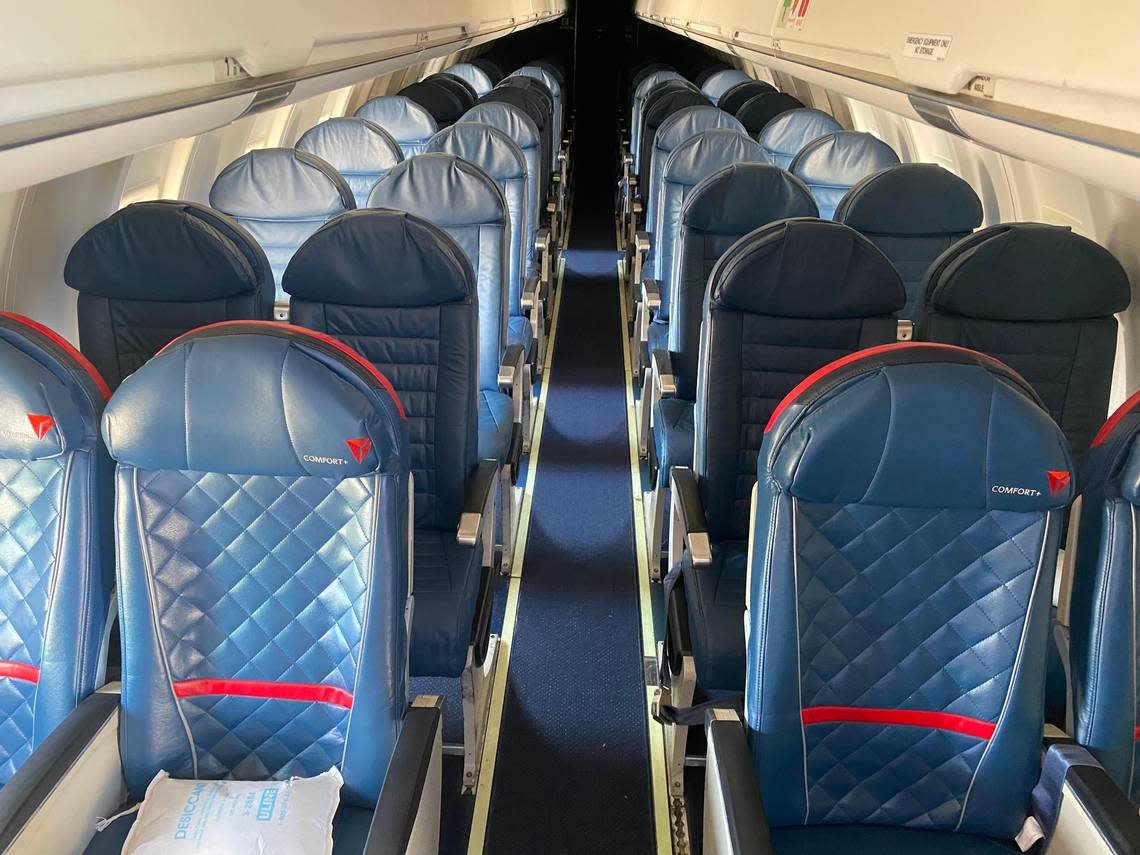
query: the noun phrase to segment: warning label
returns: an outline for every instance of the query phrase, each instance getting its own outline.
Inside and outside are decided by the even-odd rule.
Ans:
[[[905,40],[903,50],[903,56],[930,61],[941,61],[945,59],[951,47],[952,37],[947,35],[915,34],[908,34]]]
[[[799,30],[803,28],[804,22],[811,0],[783,0],[780,16],[776,26],[787,29]]]

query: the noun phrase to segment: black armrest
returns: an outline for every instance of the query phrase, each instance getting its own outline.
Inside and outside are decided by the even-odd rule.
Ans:
[[[1066,776],[1066,788],[1063,799],[1071,795],[1105,842],[1113,855],[1133,855],[1140,852],[1140,817],[1136,808],[1101,766],[1071,766]],[[1058,824],[1064,823],[1067,818],[1063,803]]]
[[[536,231],[535,243],[534,247],[536,251],[543,252],[548,252],[550,248],[551,238],[551,234],[550,229],[544,227]]]
[[[16,772],[0,792],[0,851],[6,851],[32,818],[106,727],[115,727],[120,704],[120,694],[112,692],[97,692],[84,699],[47,737]]]
[[[705,728],[707,747],[704,822],[705,855],[772,855],[773,851],[762,798],[741,723],[735,712],[723,709],[711,709],[706,714]]]
[[[656,312],[660,310],[661,304],[661,284],[659,280],[655,279],[643,279],[641,285],[641,298],[644,303],[646,308],[651,312]],[[641,232],[639,235],[639,251],[642,249],[640,236],[647,233]]]
[[[513,395],[517,383],[521,383],[522,377],[522,369],[525,362],[525,355],[523,347],[518,344],[511,344],[505,349],[501,360],[497,379],[500,390]]]
[[[662,398],[674,397],[677,391],[675,377],[672,366],[670,351],[662,349],[657,349],[652,352],[652,360],[654,381],[657,387],[657,393]]]
[[[404,855],[408,850],[419,814],[421,801],[425,797],[442,722],[442,699],[437,696],[418,696],[409,707],[390,761],[370,828],[363,855]]]
[[[707,565],[712,563],[711,547],[708,532],[708,526],[700,499],[695,475],[689,467],[673,467],[670,474],[671,500],[679,512],[684,531],[685,542],[688,547],[693,566]]]
[[[481,460],[467,483],[464,504],[458,528],[457,539],[463,545],[474,546],[478,540],[483,521],[483,516],[492,500],[500,463],[494,460]]]
[[[635,237],[635,251],[643,254],[648,252],[651,248],[652,244],[652,237],[650,233],[646,231],[637,231]]]
[[[525,311],[531,311],[535,306],[535,301],[539,286],[539,277],[531,275],[525,279],[520,298],[521,306]]]

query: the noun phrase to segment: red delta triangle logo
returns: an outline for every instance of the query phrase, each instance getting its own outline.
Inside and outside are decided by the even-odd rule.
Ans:
[[[32,414],[28,412],[27,418],[38,440],[41,439],[55,426],[54,418],[49,415]]]
[[[1056,495],[1064,489],[1070,484],[1071,476],[1070,472],[1066,471],[1047,471],[1048,483],[1051,495]]]
[[[346,439],[346,444],[356,462],[363,463],[372,448],[372,441],[368,438],[357,438],[353,439]]]

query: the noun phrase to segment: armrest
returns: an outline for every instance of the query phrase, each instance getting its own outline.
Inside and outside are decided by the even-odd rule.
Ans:
[[[364,855],[407,855],[411,853],[437,852],[438,848],[442,757],[442,699],[438,696],[422,695],[414,698],[407,711],[387,771],[365,845]]]
[[[113,815],[123,803],[125,794],[118,741],[120,697],[117,693],[97,692],[84,699],[39,746],[0,791],[0,852],[83,851],[93,834],[97,818]]]
[[[705,729],[707,744],[704,809],[703,852],[707,855],[770,855],[773,851],[762,798],[741,723],[735,712],[723,709],[713,709],[706,713]]]
[[[652,243],[652,238],[651,234],[645,231],[636,231],[634,250],[638,252],[646,253],[651,249]]]
[[[522,383],[523,366],[525,361],[525,354],[522,346],[518,344],[507,345],[503,354],[498,371],[497,380],[500,390],[509,394],[514,394],[517,385]]]
[[[477,543],[482,526],[484,515],[488,513],[490,503],[494,501],[494,490],[500,464],[494,460],[481,460],[467,484],[466,494],[457,532],[457,540],[462,545],[473,546]]]
[[[641,298],[646,308],[651,312],[656,312],[660,310],[661,304],[661,285],[660,280],[654,279],[643,279],[641,283]],[[637,247],[638,251],[643,251],[640,239],[640,235],[646,233],[639,233],[639,238]]]
[[[532,275],[527,277],[522,288],[520,299],[521,306],[525,311],[529,311],[535,308],[535,301],[539,285],[539,276]]]
[[[1040,781],[1032,794],[1033,814],[1047,838],[1046,855],[1061,855],[1079,852],[1085,855],[1123,855],[1127,853],[1140,853],[1140,816],[1128,798],[1087,750],[1079,745],[1051,745],[1044,758]]]
[[[654,379],[658,394],[661,398],[675,397],[677,391],[675,379],[671,362],[671,356],[669,350],[655,349],[651,355]]]
[[[541,252],[549,252],[551,243],[551,233],[549,228],[541,228],[536,231],[534,250]]]
[[[671,501],[682,525],[685,542],[694,566],[705,566],[712,563],[711,547],[709,539],[707,523],[699,496],[696,478],[692,470],[687,467],[673,467],[670,474]]]

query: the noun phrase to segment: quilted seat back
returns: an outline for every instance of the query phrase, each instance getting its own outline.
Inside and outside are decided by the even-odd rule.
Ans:
[[[352,192],[357,207],[364,207],[371,188],[382,176],[405,158],[398,143],[387,131],[365,119],[353,117],[333,117],[306,131],[297,142],[296,149],[313,155],[330,164],[345,180]]]
[[[479,308],[474,274],[461,248],[443,230],[420,218],[398,211],[372,209],[348,213],[324,226],[298,251],[285,275],[285,287],[292,297],[292,317],[297,324],[330,335],[362,354],[391,381],[406,409],[415,491],[416,527],[454,530],[463,508],[464,486],[477,461],[478,363]]]
[[[810,376],[785,399],[768,424],[759,460],[746,623],[749,641],[745,705],[748,737],[769,820],[775,826],[868,823],[986,835],[1007,840],[1019,831],[1030,807],[1030,792],[1040,776],[1040,747],[1052,585],[1063,512],[1073,495],[1072,464],[1065,439],[1028,384],[1000,362],[972,351],[929,344],[895,344],[843,358]]]
[[[904,302],[903,286],[892,266],[870,242],[846,226],[813,219],[780,220],[750,233],[729,248],[713,269],[706,294],[701,334],[695,412],[694,466],[712,540],[744,540],[748,536],[750,499],[764,427],[781,399],[807,376],[829,362],[860,349],[893,341],[897,333],[894,313]]]
[[[327,336],[272,322],[232,322],[199,329],[177,340],[121,385],[104,413],[102,435],[115,461],[119,600],[123,651],[121,751],[128,790],[137,800],[160,768],[179,778],[262,780],[314,775],[337,765],[345,780],[342,796],[349,804],[374,807],[404,712],[410,608],[408,537],[408,452],[402,406],[385,378],[359,355]]]
[[[752,231],[779,219],[816,216],[816,206],[806,186],[782,169],[765,163],[743,162],[724,166],[699,182],[682,205],[673,263],[674,279],[670,294],[669,341],[678,398],[695,401],[701,326],[704,315],[704,297],[713,267],[734,243]]]
[[[1032,223],[992,225],[954,244],[933,262],[925,278],[923,308],[917,324],[918,338],[970,347],[1004,360],[1032,384],[1068,438],[1078,467],[1082,465],[1092,439],[1107,414],[1117,337],[1116,313],[1127,309],[1132,295],[1126,272],[1108,250],[1064,227]]]
[[[209,194],[210,205],[233,218],[253,235],[267,255],[278,289],[278,298],[285,298],[280,289],[281,276],[295,249],[323,223],[346,210],[356,208],[352,190],[331,165],[308,153],[287,148],[253,149],[226,166],[215,180]]]
[[[385,130],[395,139],[402,149],[406,159],[422,152],[425,144],[438,130],[439,126],[432,114],[418,103],[403,95],[387,95],[371,99],[357,109],[355,116],[369,121]]]
[[[816,200],[822,218],[831,219],[844,195],[860,180],[878,171],[900,163],[898,155],[885,143],[867,132],[839,131],[816,139],[805,145],[790,162],[788,169],[807,184]]]
[[[428,153],[401,164],[377,183],[369,197],[369,207],[404,211],[423,218],[444,230],[462,249],[476,277],[479,314],[479,376],[481,389],[494,390],[498,388],[498,369],[506,341],[509,296],[510,250],[509,214],[506,199],[494,180],[476,166],[452,154]]]
[[[111,600],[114,561],[110,527],[110,463],[98,437],[98,424],[109,390],[92,365],[56,333],[24,317],[0,312],[0,571],[0,786],[4,785],[35,748],[98,685],[104,669],[107,622]]]
[[[130,204],[88,230],[70,250],[64,270],[66,284],[79,292],[77,307],[80,347],[113,389],[175,337],[195,327],[227,320],[266,320],[272,317],[275,288],[273,274],[267,257],[251,234],[230,217],[209,207],[190,202],[161,200]]]
[[[809,108],[797,108],[781,113],[766,124],[759,133],[758,140],[777,166],[787,169],[798,152],[808,143],[823,136],[842,130],[842,126],[830,115],[820,110]]]

